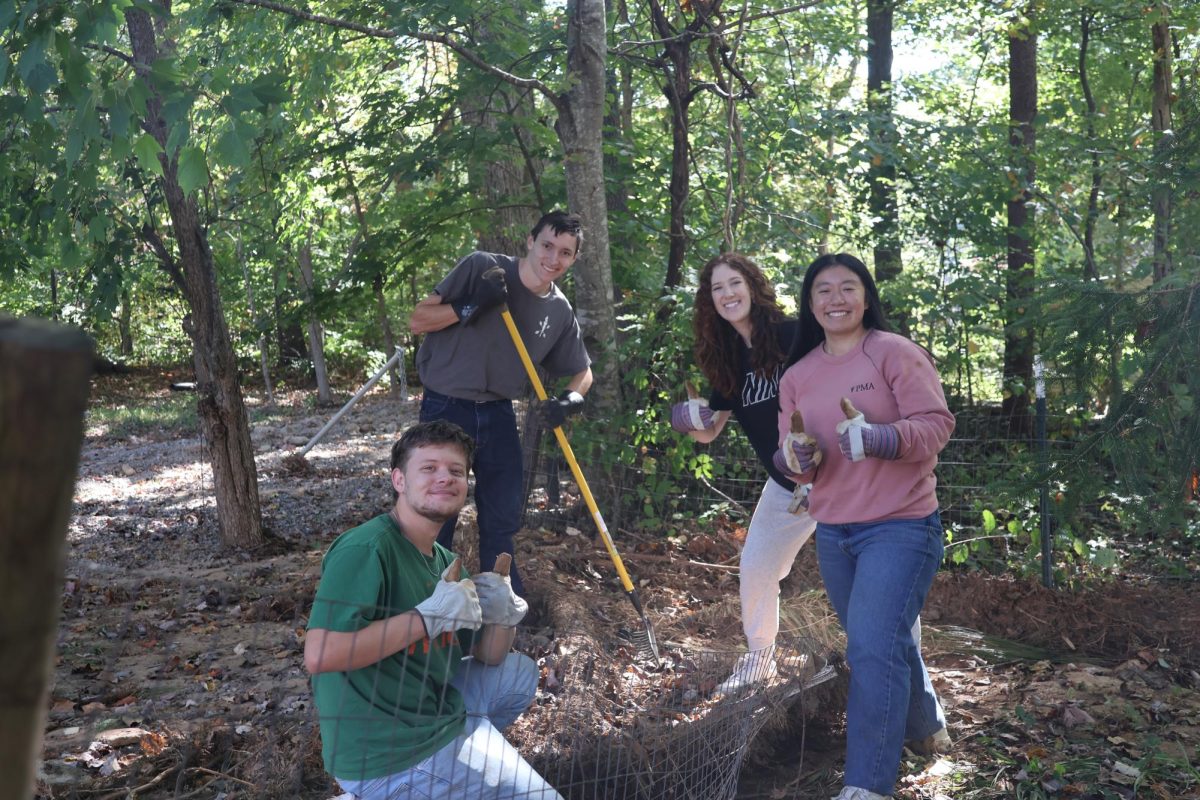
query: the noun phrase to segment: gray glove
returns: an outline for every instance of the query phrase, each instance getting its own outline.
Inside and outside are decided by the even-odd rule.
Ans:
[[[483,622],[480,601],[474,584],[471,579],[451,580],[451,576],[459,575],[459,563],[457,558],[442,574],[442,579],[437,582],[433,594],[415,607],[425,626],[428,637],[432,640],[441,634],[463,628],[478,630]]]
[[[478,601],[482,611],[482,620],[484,624],[494,624],[507,627],[515,626],[523,619],[529,609],[526,601],[514,593],[509,576],[491,572],[486,572],[474,576],[474,581],[478,596]]]

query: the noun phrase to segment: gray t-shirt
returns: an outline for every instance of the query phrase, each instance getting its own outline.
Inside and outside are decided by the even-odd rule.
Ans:
[[[417,355],[417,367],[423,385],[447,396],[476,401],[517,398],[522,396],[528,383],[526,372],[498,308],[485,311],[468,325],[455,324],[425,336]],[[447,302],[468,296],[482,273],[495,265],[505,270],[509,309],[533,362],[555,377],[576,375],[590,365],[590,358],[584,346],[576,318],[569,302],[554,284],[546,296],[540,298],[528,290],[520,280],[517,259],[506,255],[474,252],[461,260],[434,290]]]

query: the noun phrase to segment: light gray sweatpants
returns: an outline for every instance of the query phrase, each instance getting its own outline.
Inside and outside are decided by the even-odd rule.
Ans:
[[[740,560],[740,596],[743,627],[750,651],[773,645],[779,628],[779,599],[780,583],[790,572],[796,556],[815,529],[816,523],[803,508],[797,515],[788,511],[792,493],[769,477],[764,486],[751,520]]]

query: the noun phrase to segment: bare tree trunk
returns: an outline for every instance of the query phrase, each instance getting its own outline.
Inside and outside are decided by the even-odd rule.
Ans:
[[[568,0],[568,82],[571,88],[560,99],[556,128],[563,148],[569,209],[582,217],[585,234],[584,244],[575,269],[575,308],[589,351],[597,362],[593,366],[597,379],[591,392],[596,407],[607,412],[615,412],[620,402],[615,346],[616,332],[603,161],[603,124],[606,82],[607,25],[603,0]]]
[[[277,366],[284,367],[299,358],[305,357],[302,332],[298,330],[286,311],[285,305],[288,271],[279,263],[274,266],[272,275],[273,291],[272,303],[274,314],[274,325],[277,354]]]
[[[895,278],[903,270],[899,228],[895,157],[897,138],[893,116],[892,71],[893,53],[892,45],[894,0],[867,0],[867,82],[868,90],[867,99],[869,134],[874,146],[868,174],[869,192],[869,210],[872,220],[875,277],[881,283]]]
[[[133,343],[131,325],[132,308],[130,292],[127,287],[121,291],[121,304],[118,323],[120,343],[119,352],[122,357],[127,359],[133,356]]]
[[[1115,232],[1112,250],[1117,254],[1113,285],[1117,290],[1122,289],[1127,272],[1130,220],[1129,204],[1122,201],[1130,195],[1129,175],[1123,173],[1117,180],[1117,196],[1118,206],[1115,218]],[[1122,334],[1112,326],[1108,327],[1108,411],[1122,407],[1124,392],[1124,378],[1121,368],[1124,352],[1124,343]]]
[[[708,42],[707,54],[723,103],[724,119],[726,134],[723,140],[723,160],[725,172],[725,195],[722,213],[722,252],[728,252],[738,250],[738,230],[745,208],[744,192],[746,156],[742,127],[738,110],[738,93],[727,75],[722,62],[733,50],[728,41],[713,39]]]
[[[308,331],[311,357],[317,384],[317,401],[319,405],[332,405],[333,403],[323,351],[323,327],[314,308],[314,300],[315,282],[312,264],[311,235],[299,249],[297,258],[299,267],[308,323]]]
[[[1032,297],[1034,272],[1033,213],[1028,203],[1035,177],[1034,156],[1036,142],[1034,124],[1037,105],[1036,34],[1030,24],[1014,24],[1009,33],[1010,141],[1013,163],[1019,171],[1014,178],[1007,210],[1006,328],[1005,333],[1004,370],[1005,391],[1002,406],[1011,433],[1025,435],[1031,431],[1030,396],[1033,389],[1033,326],[1026,317]],[[1025,11],[1027,19],[1031,19],[1035,9],[1030,5]]]
[[[268,352],[266,335],[262,327],[262,323],[257,313],[250,272],[244,254],[242,241],[239,235],[237,242],[237,257],[243,273],[247,297],[248,308],[253,325],[259,332],[257,343],[260,354],[261,367],[268,406],[274,406],[272,383],[269,368]]]
[[[62,586],[65,540],[81,443],[93,357],[93,342],[78,330],[45,322],[0,316],[0,685],[0,769],[6,797],[24,798],[33,797],[37,760],[40,756]]]
[[[390,355],[396,353],[396,341],[391,324],[384,291],[384,281],[382,273],[377,273],[373,279],[372,288],[376,303],[377,318],[384,340],[385,351]],[[400,397],[403,383],[399,372],[405,368],[402,358],[399,363],[389,367],[389,395],[393,397]]]
[[[1087,110],[1086,134],[1091,156],[1091,183],[1085,217],[1083,240],[1084,254],[1084,276],[1092,280],[1098,280],[1100,276],[1095,259],[1095,230],[1099,215],[1098,200],[1101,187],[1102,176],[1095,124],[1097,105],[1091,90],[1088,74],[1088,62],[1087,58],[1090,41],[1091,26],[1096,14],[1095,10],[1085,6],[1080,11],[1079,79]]]
[[[163,169],[161,183],[179,253],[178,259],[184,280],[184,292],[190,311],[183,325],[193,344],[198,400],[198,413],[213,470],[217,514],[221,539],[225,545],[246,548],[261,545],[263,538],[255,462],[249,432],[249,424],[239,384],[235,359],[218,289],[212,255],[194,196],[185,195],[179,183],[177,154],[166,151],[168,128],[162,114],[163,99],[153,84],[147,80],[147,102],[142,125],[164,149],[158,156]],[[159,50],[155,25],[164,25],[170,14],[169,1],[159,1],[164,14],[152,20],[149,13],[139,8],[127,9],[124,14],[139,75],[150,76],[150,66],[166,53]]]
[[[478,250],[520,256],[524,253],[528,229],[528,212],[520,203],[526,183],[525,150],[511,138],[505,136],[509,143],[505,145],[492,144],[486,149],[487,157],[470,163],[470,186],[482,187],[485,205],[488,209],[488,224],[481,229],[477,244]],[[464,123],[494,141],[500,127],[510,127],[520,137],[520,126],[512,122],[525,111],[533,111],[528,94],[514,87],[497,86],[488,91],[467,91],[462,106]],[[490,39],[491,35],[486,29],[486,22],[476,28],[476,36]],[[519,95],[504,106],[497,109],[494,104],[505,100],[510,92]],[[490,76],[475,80],[495,81]]]
[[[628,143],[632,125],[632,67],[628,60],[622,58],[610,69],[606,69],[607,90],[612,100],[607,106],[604,122],[605,133],[614,140]],[[621,216],[628,212],[629,194],[624,177],[629,166],[627,158],[620,153],[625,149],[610,147],[604,152],[604,164],[608,194],[606,200],[608,211],[615,216]],[[628,26],[630,22],[626,0],[615,0],[615,14],[621,24]],[[627,243],[619,239],[610,243],[618,253],[627,250]],[[608,13],[613,13],[613,0],[605,0]]]
[[[670,289],[680,284],[687,247],[685,220],[686,206],[690,191],[689,178],[690,135],[689,130],[689,107],[693,97],[691,90],[691,43],[694,37],[690,26],[681,31],[676,29],[658,0],[651,0],[649,7],[656,34],[665,41],[664,54],[660,61],[665,77],[663,88],[671,114],[672,155],[669,188],[670,207],[668,229],[669,250],[664,289]]]
[[[1155,153],[1157,164],[1164,165],[1172,140],[1172,39],[1169,24],[1169,5],[1160,1],[1153,9],[1155,20],[1152,26],[1153,64],[1152,128],[1156,135]],[[1173,271],[1172,258],[1169,248],[1172,205],[1172,192],[1163,169],[1156,177],[1152,197],[1154,216],[1153,257],[1153,278],[1156,283]]]

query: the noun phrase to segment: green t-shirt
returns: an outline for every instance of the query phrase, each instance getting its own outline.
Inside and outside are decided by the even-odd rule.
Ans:
[[[458,667],[471,637],[444,634],[431,643],[428,637],[404,650],[363,668],[347,672],[325,672],[312,677],[313,691],[320,721],[325,768],[338,779],[361,780],[387,776],[412,766],[440,749],[464,729],[465,711],[462,695],[447,683]],[[307,628],[354,633],[375,621],[408,611],[433,593],[435,582],[456,556],[436,542],[432,558],[427,557],[405,538],[389,514],[383,514],[337,537],[324,557],[321,578]]]

